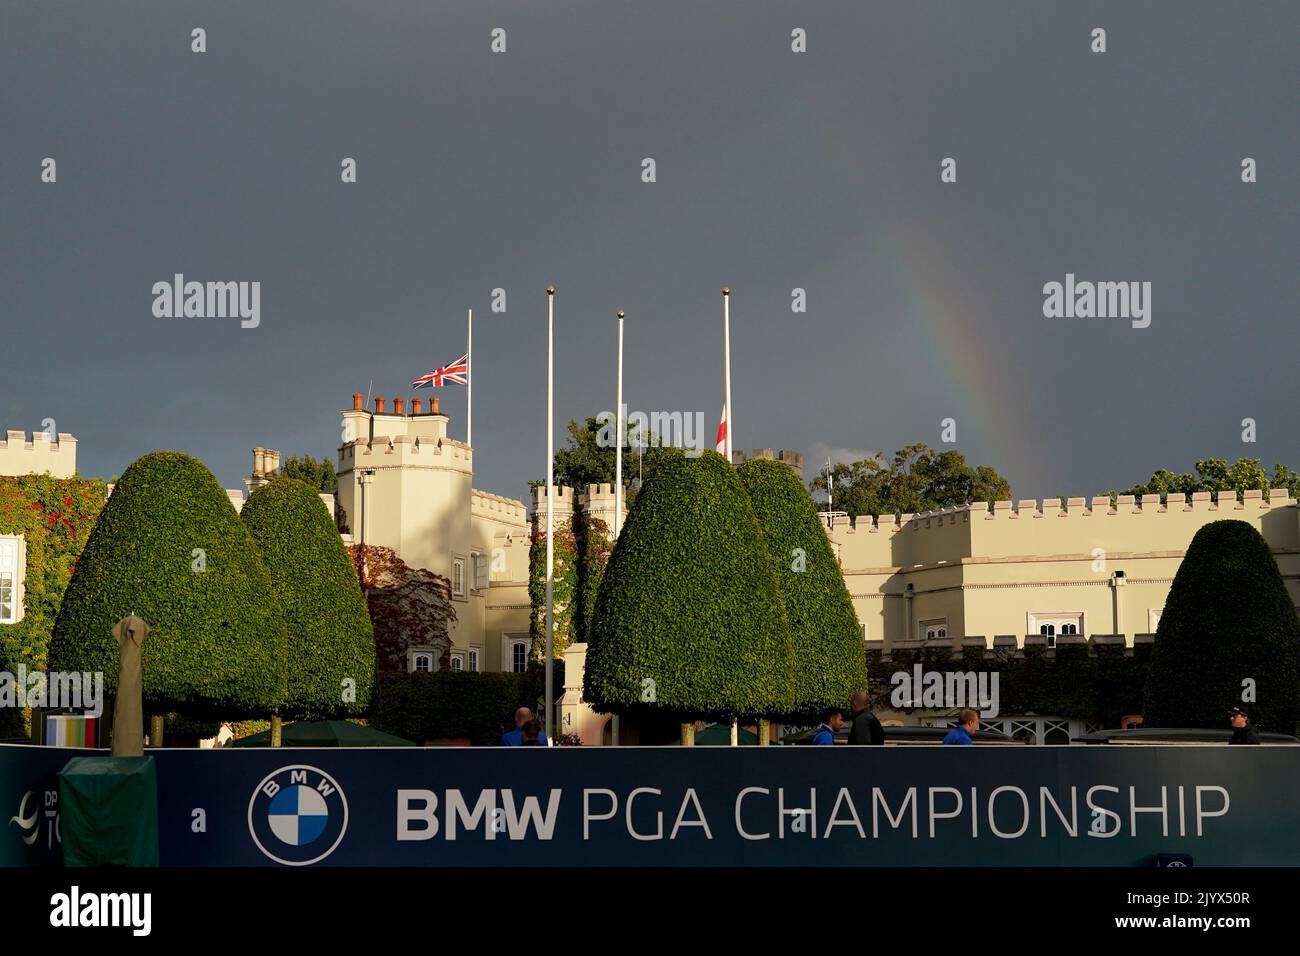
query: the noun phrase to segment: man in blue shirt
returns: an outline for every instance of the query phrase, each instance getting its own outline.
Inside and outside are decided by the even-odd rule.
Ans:
[[[521,746],[523,742],[523,725],[535,718],[532,712],[528,707],[520,707],[515,714],[515,729],[506,733],[500,738],[499,746]],[[550,746],[545,733],[538,733],[538,743],[542,746]]]
[[[971,709],[962,709],[959,714],[959,723],[944,737],[943,744],[948,745],[973,745],[972,736],[978,731],[979,723],[979,716],[977,712]]]
[[[815,745],[833,745],[835,734],[843,727],[843,717],[841,711],[835,708],[827,708],[822,715],[822,722],[815,731],[811,741]]]

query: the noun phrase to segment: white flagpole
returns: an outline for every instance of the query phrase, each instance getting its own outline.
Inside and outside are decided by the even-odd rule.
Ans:
[[[553,573],[554,569],[553,552],[553,435],[553,307],[555,288],[549,285],[547,289],[548,301],[547,434],[547,492],[546,515],[546,631],[545,654],[545,733],[549,742],[552,738],[553,689],[552,684],[553,662],[553,594],[554,588]]]
[[[729,464],[733,462],[733,444],[734,420],[731,399],[731,375],[729,325],[729,287],[724,287],[722,291],[724,307],[725,395],[725,407],[727,424],[725,439],[726,458]]]
[[[725,411],[726,423],[725,444],[727,461],[730,465],[734,460],[732,452],[733,442],[733,418],[731,404],[731,379],[729,323],[729,287],[723,287],[722,291],[724,307],[724,323]],[[730,746],[738,746],[738,721],[733,718],[730,728]]]
[[[472,448],[472,390],[473,380],[472,357],[472,309],[468,309],[467,326],[467,373],[466,377],[467,385],[467,433],[466,444]]]
[[[622,471],[622,456],[625,428],[623,418],[623,356],[624,334],[624,311],[620,309],[617,313],[618,323],[618,348],[616,414],[617,427],[615,490],[614,536],[616,541],[620,531],[623,494]],[[620,720],[616,713],[611,720],[611,743],[615,746],[619,745]]]

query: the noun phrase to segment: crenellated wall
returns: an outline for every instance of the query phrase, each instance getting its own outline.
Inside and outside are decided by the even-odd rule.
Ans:
[[[906,642],[923,639],[922,622],[942,622],[950,640],[963,633],[1025,635],[1046,621],[1076,623],[1083,635],[1153,632],[1173,577],[1196,530],[1210,522],[1227,518],[1250,521],[1267,540],[1295,600],[1300,600],[1300,511],[1284,490],[1223,496],[1222,502],[1208,493],[1171,495],[1163,505],[1157,496],[1119,496],[1113,508],[1108,497],[1031,500],[996,502],[992,508],[963,506],[922,514],[859,520],[856,528],[840,523],[828,532],[869,641]]]
[[[48,474],[60,478],[69,478],[75,476],[77,439],[69,433],[58,433],[58,442],[51,441],[51,434],[43,431],[33,432],[29,440],[26,432],[19,430],[8,430],[4,441],[0,441],[0,476],[18,476],[36,474]]]

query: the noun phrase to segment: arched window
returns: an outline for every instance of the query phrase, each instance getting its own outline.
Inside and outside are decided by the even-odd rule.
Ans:
[[[512,650],[512,668],[515,673],[522,673],[526,670],[527,656],[527,646],[524,642],[520,641],[514,643]]]
[[[1052,636],[1056,633],[1054,624],[1041,624],[1039,630],[1040,635]]]
[[[422,653],[414,655],[413,660],[413,671],[418,672],[429,672],[432,668],[432,655]]]

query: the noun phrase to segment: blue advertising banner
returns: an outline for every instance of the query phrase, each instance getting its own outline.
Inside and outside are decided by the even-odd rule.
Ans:
[[[1300,804],[1292,796],[1300,770],[1300,747],[1027,747],[810,748],[473,748],[156,750],[161,858],[163,866],[809,866],[1151,866],[1158,854],[1186,854],[1198,866],[1286,866],[1300,864]],[[56,774],[78,750],[0,745],[0,865],[57,865],[61,860]]]

